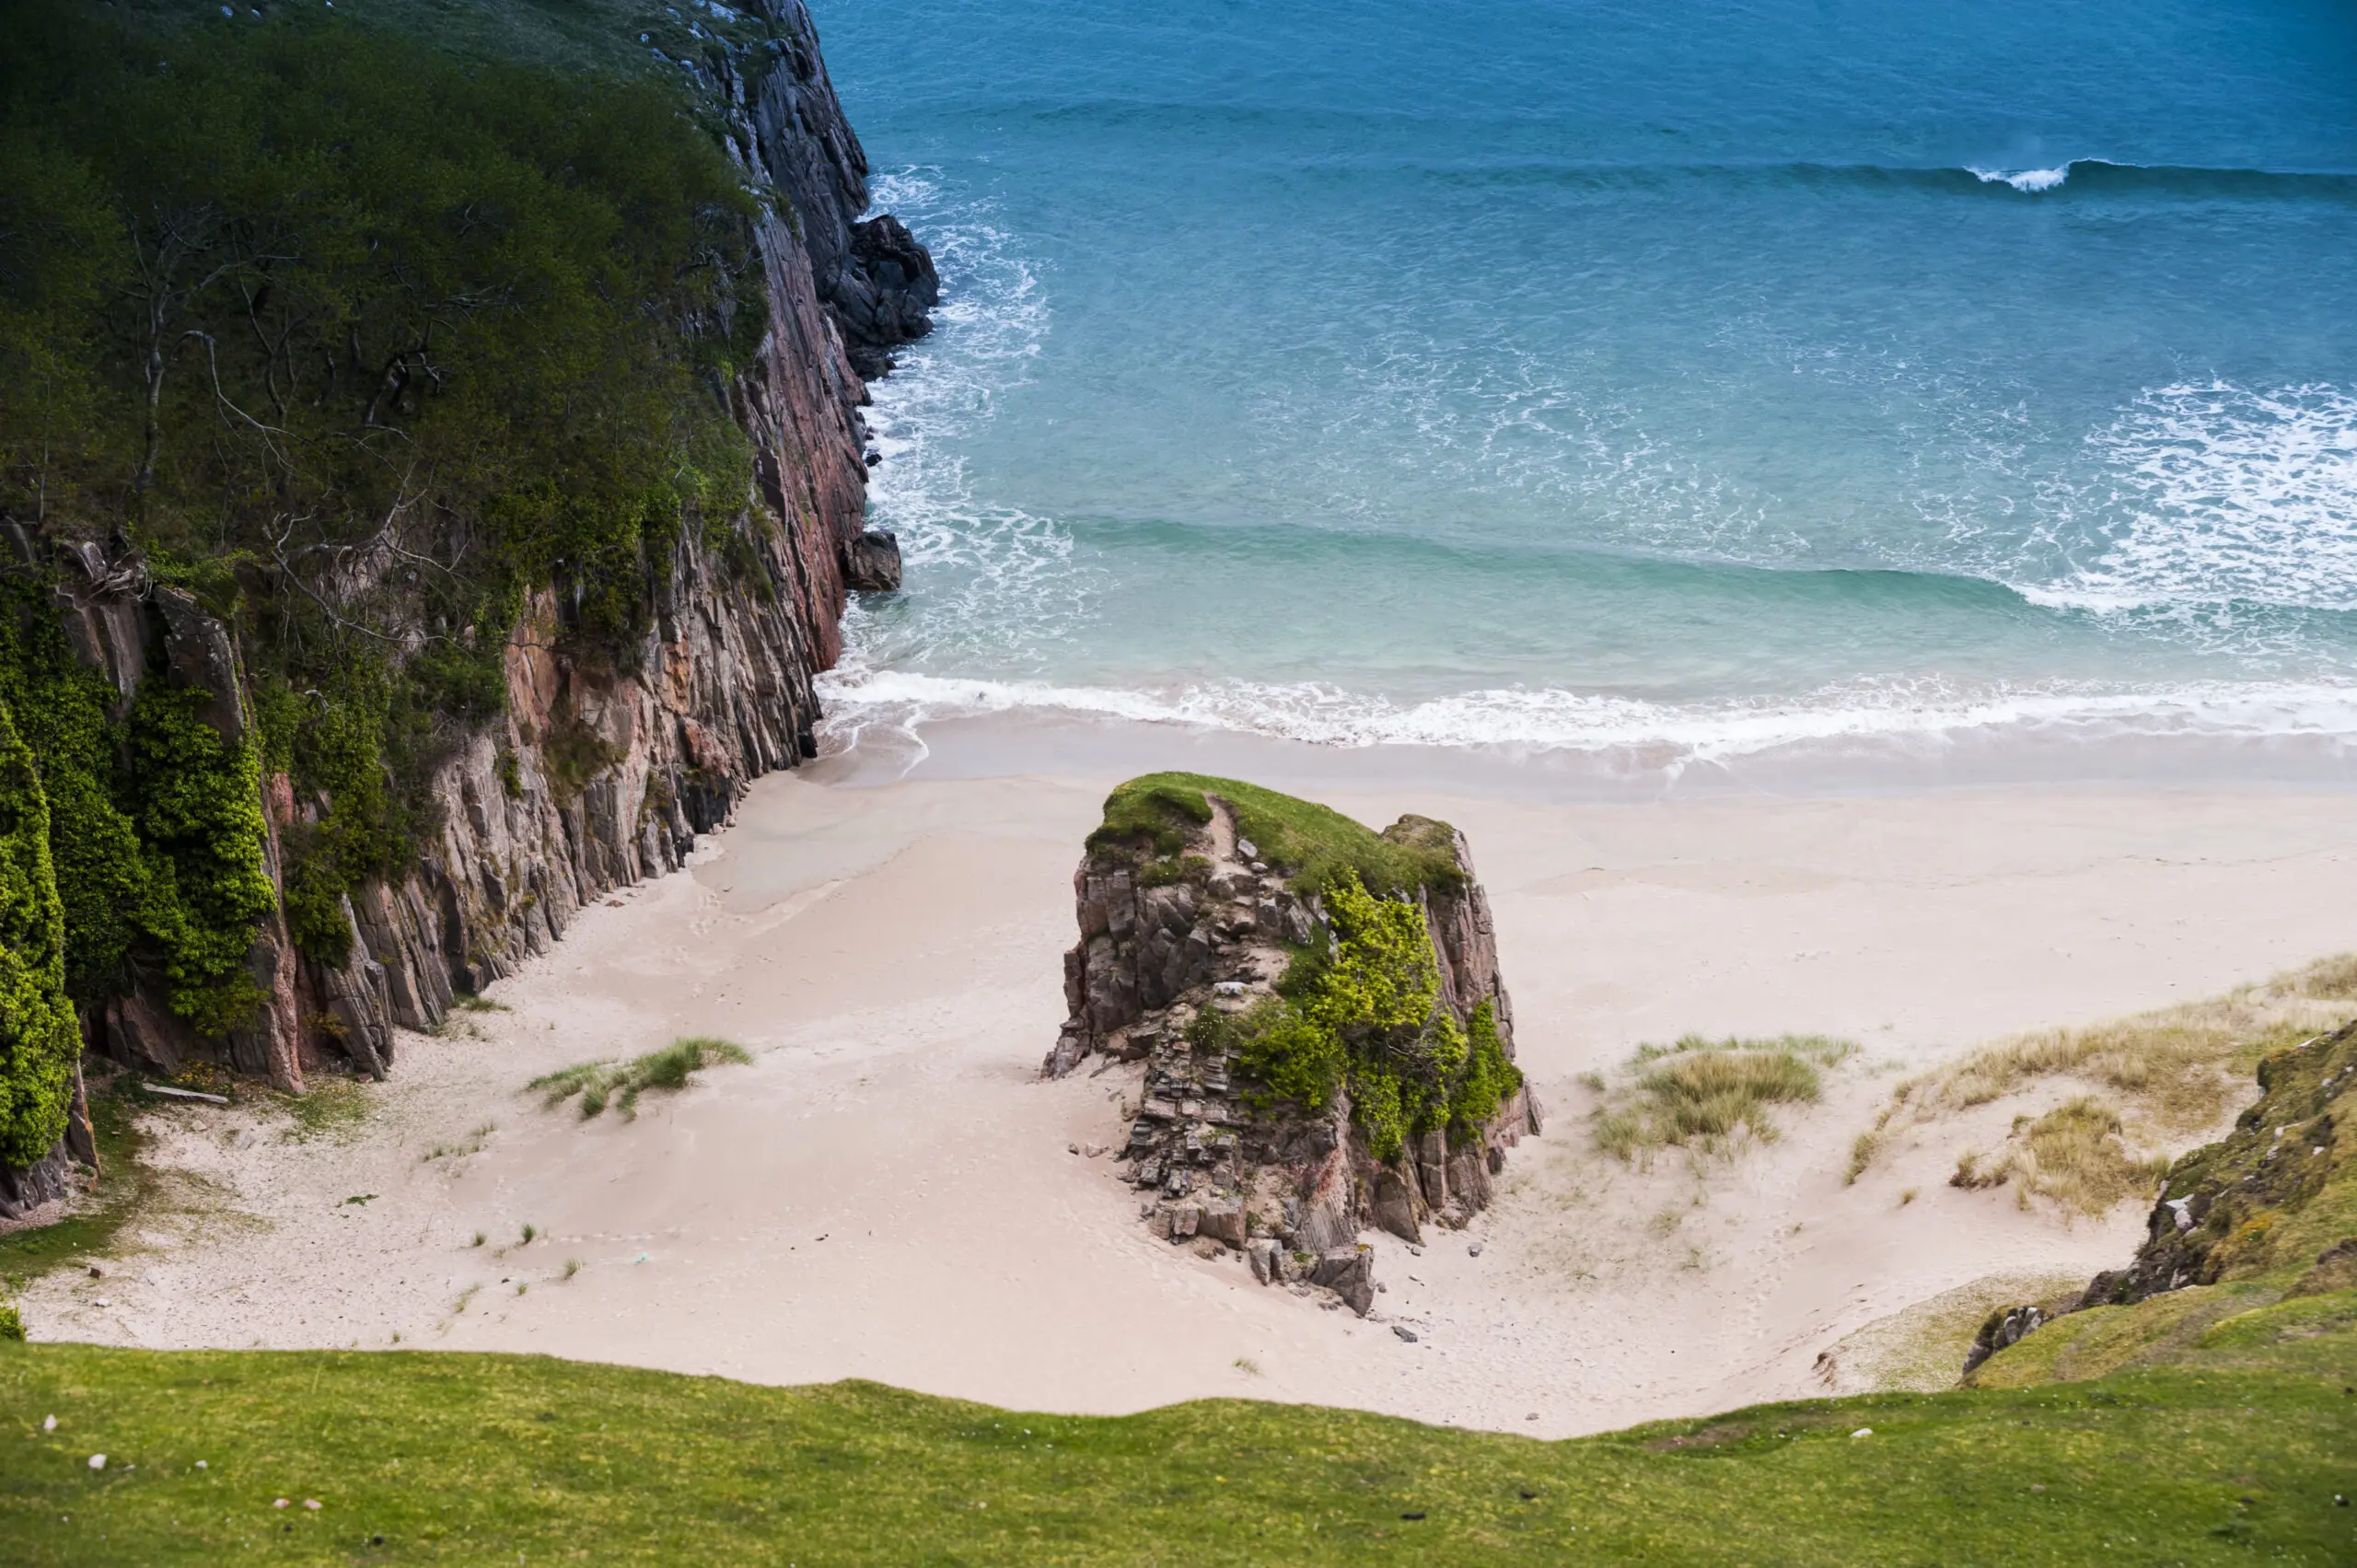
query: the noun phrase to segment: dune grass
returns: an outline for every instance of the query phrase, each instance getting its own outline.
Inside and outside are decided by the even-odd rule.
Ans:
[[[2357,1444],[2357,1404],[2316,1354],[2350,1344],[2341,1337],[2282,1342],[2300,1355],[2282,1366],[2248,1351],[2231,1369],[2195,1366],[2023,1391],[1880,1395],[1782,1404],[1554,1444],[1306,1406],[1218,1400],[1115,1418],[1024,1414],[854,1383],[792,1389],[534,1357],[410,1353],[156,1353],[64,1345],[0,1345],[0,1541],[20,1564],[405,1563],[1154,1564],[1623,1563],[1808,1564],[2348,1562],[2357,1512],[2333,1506]]]
[[[2167,1163],[2142,1146],[2215,1125],[2250,1089],[2250,1073],[2262,1056],[2335,1028],[2357,1013],[2357,955],[2341,955],[2211,998],[2084,1028],[2043,1030],[1994,1041],[1940,1069],[1900,1082],[1871,1126],[1854,1142],[1847,1179],[1853,1182],[1872,1167],[1898,1132],[2062,1081],[2088,1090],[2035,1118],[2016,1117],[2007,1149],[1993,1156],[1967,1151],[1952,1185],[1989,1188],[2020,1177],[2022,1202],[2039,1196],[2077,1213],[2100,1214],[2120,1200],[2147,1192]]]
[[[749,1063],[752,1057],[740,1044],[711,1037],[682,1037],[662,1049],[622,1063],[608,1059],[577,1064],[532,1079],[527,1088],[543,1092],[551,1108],[578,1095],[583,1119],[597,1118],[611,1104],[624,1121],[634,1120],[638,1099],[646,1089],[677,1090],[685,1086],[698,1070],[719,1063]]]
[[[1670,1044],[1643,1044],[1631,1059],[1633,1081],[1623,1092],[1610,1094],[1595,1114],[1594,1133],[1599,1148],[1628,1162],[1654,1149],[1675,1145],[1710,1154],[1725,1154],[1744,1139],[1772,1142],[1779,1133],[1771,1110],[1777,1105],[1816,1102],[1823,1092],[1819,1068],[1838,1063],[1856,1049],[1848,1042],[1821,1036],[1786,1036],[1765,1040],[1712,1039],[1689,1034]]]
[[[1976,1150],[1960,1156],[1950,1186],[1981,1190],[2014,1182],[2020,1205],[2026,1208],[2034,1198],[2045,1198],[2068,1212],[2098,1216],[2127,1198],[2150,1197],[2170,1167],[2165,1156],[2134,1154],[2122,1142],[2123,1121],[2118,1110],[2093,1096],[2082,1095],[2037,1117],[2017,1116],[2006,1149],[1986,1163]]]

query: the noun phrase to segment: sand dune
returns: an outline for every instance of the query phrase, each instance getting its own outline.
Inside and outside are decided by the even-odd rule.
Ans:
[[[2357,799],[2331,794],[2054,791],[1851,800],[1565,807],[1376,789],[1319,793],[1370,822],[1417,808],[1464,826],[1492,898],[1525,1064],[1554,1112],[1548,1133],[1517,1150],[1495,1209],[1417,1255],[1382,1237],[1376,1318],[1361,1322],[1147,1237],[1109,1159],[1068,1151],[1119,1141],[1129,1068],[1044,1085],[1033,1075],[1062,1019],[1059,954],[1071,938],[1071,869],[1109,778],[996,778],[857,788],[784,776],[765,781],[692,869],[585,912],[566,942],[441,1039],[413,1039],[361,1119],[303,1142],[278,1113],[188,1105],[155,1112],[157,1161],[210,1183],[152,1214],[105,1278],[52,1275],[26,1298],[34,1335],[157,1345],[402,1346],[534,1351],[786,1383],[858,1376],[1019,1407],[1114,1411],[1219,1393],[1359,1406],[1444,1422],[1557,1434],[1873,1382],[1906,1361],[1907,1307],[2002,1274],[2006,1291],[2118,1262],[2142,1231],[2135,1206],[2077,1224],[1944,1185],[1956,1130],[1928,1129],[1856,1187],[1842,1183],[1849,1144],[1900,1073],[2012,1029],[2089,1020],[2218,990],[2357,943],[2357,911],[2345,897]],[[1777,1141],[1729,1162],[1628,1169],[1589,1147],[1579,1074],[1685,1030],[1839,1033],[1864,1047]],[[644,1051],[691,1032],[728,1036],[756,1054],[621,1121],[544,1109],[522,1086],[555,1065]]]

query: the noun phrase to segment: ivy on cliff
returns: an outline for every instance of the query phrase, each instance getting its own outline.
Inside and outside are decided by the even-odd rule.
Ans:
[[[0,1161],[21,1167],[43,1156],[64,1131],[70,1100],[73,1065],[80,1046],[78,1028],[64,990],[65,923],[51,861],[49,808],[33,760],[4,706],[0,708]]]

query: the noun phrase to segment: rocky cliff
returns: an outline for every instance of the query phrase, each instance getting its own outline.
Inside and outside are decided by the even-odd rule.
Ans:
[[[1377,836],[1331,812],[1235,781],[1156,774],[1118,790],[1074,877],[1079,938],[1064,958],[1067,1020],[1042,1072],[1062,1077],[1095,1056],[1142,1069],[1118,1152],[1142,1198],[1142,1219],[1166,1239],[1245,1249],[1259,1281],[1328,1289],[1363,1316],[1373,1301],[1372,1259],[1358,1238],[1371,1225],[1420,1243],[1426,1225],[1459,1227],[1488,1203],[1507,1149],[1541,1126],[1538,1104],[1513,1066],[1512,1008],[1498,966],[1491,912],[1461,833],[1411,815]],[[1387,1016],[1370,991],[1407,999]]]
[[[529,596],[504,650],[505,714],[445,742],[430,780],[435,824],[402,874],[368,880],[343,901],[349,956],[337,964],[305,956],[289,937],[284,842],[332,804],[299,796],[284,772],[262,777],[263,861],[279,901],[257,929],[246,968],[267,1003],[227,1034],[207,1037],[169,1006],[162,980],[134,963],[128,984],[82,1013],[87,1047],[117,1063],[159,1075],[208,1061],[295,1092],[322,1065],[383,1077],[396,1060],[396,1028],[433,1028],[459,993],[477,991],[562,936],[574,913],[606,889],[677,868],[698,835],[720,828],[751,779],[814,754],[815,676],[836,661],[847,588],[898,586],[897,545],[865,528],[866,376],[889,368],[887,349],[923,333],[939,289],[929,255],[894,218],[865,218],[868,165],[828,77],[812,22],[798,0],[755,0],[761,28],[710,31],[701,52],[680,59],[751,182],[774,193],[756,222],[767,318],[756,352],[726,389],[735,417],[752,440],[755,496],[726,525],[683,530],[650,580],[653,604],[638,647],[588,651],[567,635],[567,604],[547,588]],[[18,520],[8,527],[18,568],[54,582],[54,609],[76,658],[105,675],[123,708],[149,680],[202,693],[201,716],[233,749],[254,725],[253,679],[237,631],[185,591],[157,584],[129,545],[56,537]],[[67,1153],[90,1154],[87,1118],[77,1111],[65,1144],[35,1167],[0,1173],[0,1216],[57,1194]]]

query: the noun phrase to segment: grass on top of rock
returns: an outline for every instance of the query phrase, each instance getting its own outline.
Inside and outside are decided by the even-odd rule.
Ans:
[[[1633,1081],[1608,1094],[1594,1113],[1594,1135],[1600,1149],[1629,1163],[1665,1146],[1679,1146],[1708,1155],[1732,1154],[1746,1140],[1772,1141],[1780,1134],[1771,1111],[1778,1105],[1817,1102],[1822,1092],[1820,1068],[1836,1064],[1856,1050],[1850,1042],[1816,1035],[1789,1035],[1766,1040],[1711,1039],[1691,1033],[1672,1043],[1641,1045],[1631,1060]]]
[[[150,1352],[67,1344],[0,1345],[0,1400],[12,1455],[0,1470],[0,1536],[22,1565],[445,1562],[1257,1564],[1863,1563],[2348,1562],[2357,1511],[2334,1506],[2357,1445],[2357,1401],[2342,1393],[2357,1335],[2345,1321],[2307,1338],[2217,1336],[2185,1365],[2059,1387],[1801,1400],[1554,1443],[1305,1405],[1221,1399],[1114,1417],[1021,1413],[853,1382],[791,1388],[533,1356],[371,1352]]]
[[[682,1037],[667,1047],[623,1063],[607,1059],[570,1066],[531,1080],[527,1088],[543,1091],[551,1108],[577,1094],[583,1119],[597,1118],[611,1104],[624,1120],[635,1120],[637,1099],[647,1089],[677,1090],[687,1086],[693,1074],[703,1067],[723,1063],[749,1063],[752,1057],[741,1045],[713,1037]]]
[[[1137,854],[1150,877],[1157,865],[1178,865],[1192,835],[1213,820],[1212,796],[1229,805],[1240,837],[1252,842],[1261,861],[1283,871],[1295,891],[1305,897],[1324,893],[1349,876],[1376,895],[1412,894],[1420,888],[1456,889],[1465,881],[1454,852],[1453,832],[1446,824],[1412,816],[1380,834],[1331,808],[1238,780],[1179,772],[1143,774],[1117,786],[1106,799],[1102,822],[1086,840],[1091,851],[1127,850]]]

